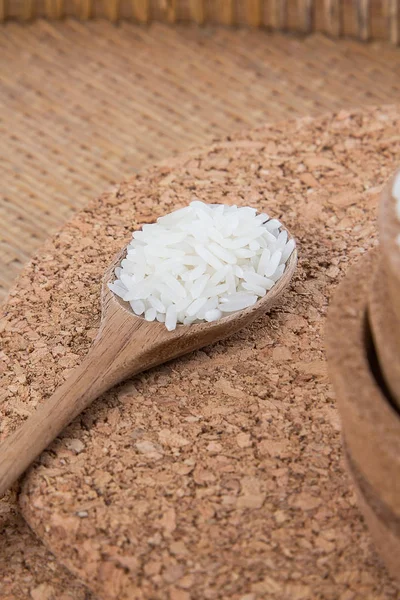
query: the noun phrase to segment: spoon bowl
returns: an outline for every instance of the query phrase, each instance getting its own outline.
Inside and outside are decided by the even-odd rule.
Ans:
[[[118,383],[143,371],[225,338],[246,326],[270,309],[289,285],[297,264],[297,252],[295,248],[286,263],[285,272],[271,290],[250,307],[230,314],[215,322],[202,322],[189,325],[178,325],[174,331],[168,331],[163,323],[148,321],[134,314],[129,305],[114,294],[107,285],[114,280],[115,269],[120,263],[125,251],[119,254],[107,270],[103,279],[101,298],[102,316],[98,334],[85,357],[62,386],[33,413],[23,424],[0,445],[0,497],[7,490],[69,423],[103,393]]]
[[[173,359],[212,343],[219,341],[238,331],[249,324],[259,316],[269,311],[289,284],[296,268],[297,260],[297,252],[295,248],[287,262],[285,270],[282,276],[274,286],[261,298],[253,305],[240,311],[234,312],[216,321],[195,323],[190,325],[178,324],[175,330],[169,332],[163,323],[156,321],[146,321],[143,317],[135,315],[129,304],[113,293],[107,285],[115,280],[114,272],[124,256],[125,251],[117,256],[105,274],[102,287],[102,318],[99,333],[94,344],[102,337],[109,336],[111,340],[117,333],[110,326],[118,327],[118,335],[122,338],[126,338],[128,354],[125,362],[121,354],[117,359],[120,367],[124,372],[118,381]],[[141,349],[139,356],[131,353],[132,348],[130,342],[135,343],[138,333],[140,337]],[[140,361],[137,365],[136,359]]]

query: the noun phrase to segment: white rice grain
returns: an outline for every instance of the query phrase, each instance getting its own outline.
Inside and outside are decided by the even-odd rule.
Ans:
[[[175,329],[177,324],[177,313],[176,309],[174,305],[170,305],[167,310],[166,312],[165,325],[168,330],[171,331]]]
[[[234,312],[245,309],[252,305],[256,302],[258,298],[256,295],[244,294],[234,294],[230,296],[228,301],[220,305],[219,309],[223,312]]]
[[[206,312],[204,317],[207,322],[210,322],[218,320],[222,317],[222,313],[221,310],[217,309],[213,309]]]
[[[132,309],[135,314],[139,316],[146,312],[146,307],[143,301],[141,300],[137,300],[130,303]]]
[[[275,272],[279,265],[280,261],[282,257],[282,252],[278,250],[276,250],[272,255],[266,268],[263,274],[267,277],[271,277]]]
[[[148,308],[145,313],[145,320],[149,321],[153,321],[155,320],[157,316],[157,312],[155,308],[151,307],[152,308]]]
[[[197,314],[198,312],[208,300],[204,297],[200,297],[193,301],[187,309],[186,311],[186,315],[190,317],[191,317]]]

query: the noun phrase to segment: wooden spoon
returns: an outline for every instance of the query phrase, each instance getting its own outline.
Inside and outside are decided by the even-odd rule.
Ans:
[[[140,372],[222,339],[236,332],[270,309],[288,285],[296,268],[297,254],[295,249],[287,261],[285,272],[272,289],[252,306],[214,322],[194,324],[187,326],[179,325],[170,333],[163,324],[155,321],[149,322],[133,313],[129,304],[124,302],[108,289],[108,283],[114,280],[115,267],[119,265],[125,251],[119,255],[105,273],[102,289],[102,316],[98,334],[87,355],[61,387],[47,400],[12,434],[0,446],[0,496],[5,492],[69,423],[103,393],[118,383]]]

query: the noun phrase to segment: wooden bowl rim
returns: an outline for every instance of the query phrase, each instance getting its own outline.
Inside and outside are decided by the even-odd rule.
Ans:
[[[366,346],[368,321],[367,316],[367,297],[363,292],[372,281],[373,270],[379,258],[379,251],[375,249],[366,255],[352,268],[339,286],[329,309],[326,331],[326,342],[329,371],[337,394],[339,406],[342,413],[343,403],[348,404],[356,411],[361,424],[371,427],[377,432],[381,429],[384,443],[383,450],[398,462],[400,471],[400,412],[387,399],[372,372]],[[346,423],[342,424],[346,436]]]

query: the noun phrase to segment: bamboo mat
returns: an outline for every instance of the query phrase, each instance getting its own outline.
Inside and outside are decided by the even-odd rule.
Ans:
[[[305,33],[322,32],[334,36],[352,36],[364,41],[368,39],[385,39],[398,46],[400,37],[400,0],[394,0],[147,0],[0,0],[0,21],[15,19],[25,22],[38,18],[46,18],[53,20],[74,17],[84,20],[95,18],[103,18],[113,22],[128,19],[138,23],[147,23],[155,21],[171,23],[190,22],[200,24],[244,25],[284,31],[293,31]]]
[[[10,21],[0,27],[0,158],[2,162],[0,185],[0,299],[4,298],[14,278],[42,241],[67,220],[75,210],[110,186],[148,164],[230,132],[296,116],[313,115],[352,106],[397,102],[399,97],[399,50],[377,43],[365,45],[349,40],[335,41],[317,34],[304,39],[259,31],[158,24],[143,27],[125,22],[116,27],[105,21],[91,21],[84,24],[70,20],[51,23],[41,20],[25,26]]]

